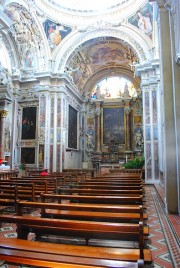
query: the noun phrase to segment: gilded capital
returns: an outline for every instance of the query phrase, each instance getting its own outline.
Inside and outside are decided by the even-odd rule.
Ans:
[[[125,113],[128,114],[130,113],[132,109],[130,108],[132,107],[126,106],[124,109]]]

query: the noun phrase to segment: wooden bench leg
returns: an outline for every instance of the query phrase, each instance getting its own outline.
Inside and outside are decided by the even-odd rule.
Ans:
[[[16,230],[17,232],[17,238],[22,239],[28,240],[27,239],[28,235],[30,231],[30,229],[26,227],[21,227],[23,226],[18,225]]]
[[[84,239],[86,240],[86,246],[88,246],[88,243],[89,239],[88,238]]]

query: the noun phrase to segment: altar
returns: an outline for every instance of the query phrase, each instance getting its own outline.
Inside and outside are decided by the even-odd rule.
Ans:
[[[122,162],[118,163],[100,163],[99,166],[99,171],[101,175],[102,171],[104,171],[104,173],[108,173],[109,171],[109,169],[114,169],[118,168],[116,169],[122,168],[122,164],[125,162]]]

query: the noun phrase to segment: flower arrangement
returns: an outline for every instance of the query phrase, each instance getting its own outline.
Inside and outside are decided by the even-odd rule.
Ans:
[[[123,164],[123,167],[127,169],[139,169],[143,167],[145,162],[145,161],[144,157],[140,157],[139,156],[135,157],[136,158],[130,160],[126,163]]]

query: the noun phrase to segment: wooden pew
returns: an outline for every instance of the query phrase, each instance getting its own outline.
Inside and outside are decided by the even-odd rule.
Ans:
[[[0,191],[0,204],[4,206],[13,206],[17,204],[18,198],[17,188],[15,185],[10,188],[14,191],[10,193],[9,192],[7,193],[2,191],[1,193]]]
[[[33,182],[32,183],[28,181],[23,182],[21,181],[16,181],[6,180],[4,181],[0,181],[0,203],[4,206],[12,206],[14,207],[16,212],[17,201],[22,200],[37,201],[40,197],[42,193],[52,194],[58,192],[57,191],[55,192],[55,187],[50,187],[47,181]]]
[[[30,231],[35,233],[37,241],[43,235],[59,235],[67,237],[73,237],[84,238],[87,246],[89,239],[96,239],[128,241],[138,241],[140,250],[140,258],[144,260],[143,248],[144,250],[144,227],[142,222],[139,222],[139,224],[126,223],[104,222],[72,220],[56,219],[43,218],[28,216],[4,215],[0,215],[0,221],[4,223],[15,223],[17,226],[17,237],[23,239],[27,239],[28,235]]]
[[[37,176],[23,177],[21,178],[24,180],[45,180],[45,179],[49,181],[53,180],[53,179],[57,181],[57,187],[63,187],[67,185],[77,184],[78,183],[82,181],[84,181],[85,180],[81,177],[80,179],[76,174],[70,175],[72,174],[58,175],[52,174],[50,175],[43,176],[41,175]]]
[[[32,265],[37,267],[64,268],[82,268],[101,267],[136,268],[140,268],[144,267],[144,260],[139,260],[139,249],[124,249],[118,248],[83,246],[76,245],[54,244],[50,244],[45,242],[31,241],[11,238],[7,239],[2,238],[0,246],[0,259],[5,261],[10,262],[27,265]],[[144,249],[144,257],[147,263],[152,261],[151,254],[149,250]]]
[[[87,179],[86,182],[111,182],[121,183],[125,182],[136,183],[143,183],[143,180],[139,178],[117,178],[109,177],[99,178],[97,177],[93,179]]]
[[[10,186],[17,185],[18,187],[19,192],[23,192],[24,189],[24,193],[28,193],[29,191],[29,195],[32,191],[32,189],[35,193],[35,195],[39,197],[40,195],[40,193],[57,193],[57,189],[58,191],[56,184],[53,184],[51,183],[47,180],[37,181],[25,180],[16,180],[10,181],[12,180],[8,180],[4,181],[0,181],[0,189],[4,189],[3,188],[8,190],[8,186]]]
[[[127,169],[122,168],[118,169],[110,169],[109,172],[111,173],[115,173],[121,174],[124,173],[122,174],[126,173],[125,174],[129,173],[127,174],[131,173],[135,173],[142,174],[143,170],[141,169]]]
[[[19,172],[20,171],[13,170],[9,170],[11,171],[0,171],[0,180],[3,179],[9,179],[11,177],[17,177]]]
[[[40,175],[40,173],[44,172],[48,172],[48,169],[42,169],[38,168],[34,169],[33,167],[33,169],[27,168],[25,168],[25,171],[28,176],[35,175]]]
[[[116,190],[108,189],[110,190],[105,189],[101,189],[100,187],[99,189],[87,187],[85,188],[76,188],[62,189],[61,192],[67,192],[65,193],[75,194],[75,193],[80,195],[84,194],[82,195],[114,195],[118,196],[122,195],[129,196],[134,196],[143,195],[142,189],[138,190]]]
[[[137,173],[131,172],[132,173],[127,173],[123,172],[125,173],[108,173],[103,175],[99,175],[95,177],[98,178],[108,177],[115,178],[130,178],[134,179],[138,178],[142,178],[142,174],[141,173]]]
[[[60,204],[62,200],[69,200],[70,202],[81,203],[81,202],[86,203],[105,204],[129,204],[133,205],[133,204],[143,205],[144,201],[143,197],[142,195],[134,196],[123,196],[100,195],[96,195],[92,196],[86,195],[60,195],[46,194],[42,194],[41,197],[43,202],[48,198],[55,199],[53,200],[58,200],[58,201]]]
[[[90,169],[86,168],[88,169],[84,168],[66,168],[68,169],[63,169],[63,172],[69,172],[73,173],[80,172],[86,172],[88,176],[89,174],[91,178],[94,178],[95,176],[95,171],[96,173],[95,169],[91,168]]]
[[[142,184],[138,185],[119,185],[108,183],[96,183],[90,182],[92,183],[82,183],[78,184],[77,188],[83,188],[100,189],[107,189],[114,190],[112,189],[117,190],[142,190]]]
[[[25,186],[19,185],[0,185],[0,202],[5,206],[14,206],[16,211],[17,202],[20,200],[28,200],[35,201],[37,193],[35,191],[34,185],[32,184],[26,184]],[[39,193],[39,197],[40,195],[42,193]]]
[[[38,190],[44,192],[48,192],[50,191],[56,193],[58,192],[58,188],[57,179],[55,178],[49,178],[51,179],[43,178],[37,178],[39,179],[34,178],[30,178],[26,177],[27,178],[12,178],[6,182],[3,181],[2,183],[0,180],[0,185],[1,183],[3,184],[7,183],[12,184],[17,184],[17,185],[22,183],[26,184],[29,183],[33,183]]]
[[[137,207],[135,212],[130,211],[130,208],[128,211],[124,208],[121,210],[119,206],[118,212],[114,212],[110,211],[110,207],[106,209],[106,207],[100,206],[99,210],[94,212],[94,208],[89,206],[81,206],[81,211],[78,206],[79,205],[74,206],[70,204],[66,205],[50,203],[30,202],[18,202],[17,209],[17,215],[18,215],[22,216],[23,214],[24,208],[40,208],[41,210],[41,217],[45,217],[63,219],[77,220],[94,221],[120,222],[131,222],[133,223],[147,220],[147,214],[143,214],[143,210],[142,206],[139,206],[139,210]],[[96,206],[96,209],[98,209],[98,206]]]
[[[18,206],[20,210],[19,212],[21,216],[21,210],[24,209],[22,208],[27,206],[31,207],[31,203],[34,208],[39,208],[39,205],[42,205],[41,213],[43,214],[44,212],[44,208],[46,208],[46,205],[51,204],[52,207],[51,208],[55,210],[56,209],[67,210],[71,210],[88,211],[101,212],[105,211],[106,212],[117,213],[121,212],[122,213],[139,213],[141,207],[144,209],[142,206],[138,205],[123,205],[103,204],[94,204],[88,203],[90,204],[80,203],[64,203],[66,204],[51,202],[53,203],[45,202],[35,202],[19,201],[18,204]],[[147,214],[145,212],[144,217],[145,218],[147,218]]]

